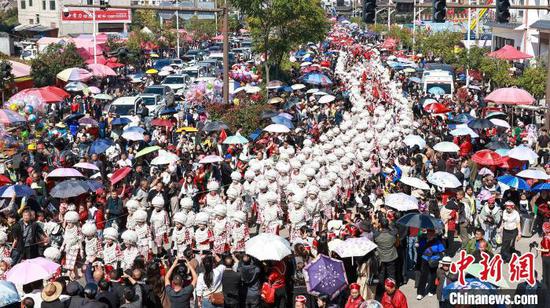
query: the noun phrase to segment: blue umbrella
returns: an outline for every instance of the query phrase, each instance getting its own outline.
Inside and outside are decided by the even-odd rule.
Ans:
[[[410,213],[398,219],[396,223],[407,226],[412,227],[429,229],[433,230],[441,228],[441,223],[435,218],[429,215],[425,214],[414,213]]]
[[[550,190],[550,183],[546,182],[539,184],[535,186],[530,190],[533,192],[538,192],[548,190]]]
[[[92,192],[94,192],[104,187],[102,183],[98,181],[94,180],[86,180],[84,181],[88,187],[88,189]]]
[[[500,155],[503,156],[507,156],[508,152],[509,154],[510,149],[500,148],[501,149],[496,149],[495,152]]]
[[[324,255],[320,254],[317,258],[310,263],[303,269],[306,277],[306,284],[308,293],[316,295],[324,294],[329,296],[333,299],[344,289],[347,287],[347,281],[343,261],[330,258]]]
[[[0,187],[0,197],[3,198],[10,198],[14,196],[19,197],[26,197],[30,196],[35,195],[35,191],[28,186],[27,185],[23,185],[15,184],[16,185],[12,185]]]
[[[120,118],[116,118],[113,120],[111,122],[112,125],[126,125],[132,122],[131,121],[131,120],[127,118],[122,118],[118,117]]]
[[[249,139],[252,141],[254,141],[259,138],[259,137],[262,133],[262,129],[258,128],[249,135]]]
[[[521,179],[521,178],[510,175],[504,175],[497,178],[499,182],[506,185],[514,188],[518,190],[530,190],[530,187],[525,180]]]
[[[468,127],[469,127],[473,129],[483,129],[490,128],[495,126],[490,120],[486,119],[474,119],[467,123]]]
[[[11,282],[5,280],[1,280],[0,283],[0,307],[4,307],[15,303],[18,303],[21,299],[19,295],[15,285]]]
[[[466,278],[466,283],[462,286],[458,280],[454,282],[449,284],[443,288],[443,297],[448,299],[451,293],[462,292],[469,290],[475,290],[476,292],[481,292],[490,294],[495,292],[496,287],[491,284],[487,282],[484,282],[476,278]],[[482,294],[478,293],[476,294]]]
[[[89,153],[92,154],[100,154],[105,152],[113,143],[111,140],[107,139],[96,139],[91,145],[89,149]]]
[[[411,77],[408,79],[412,82],[417,83],[421,83],[421,79],[417,77]]]
[[[452,117],[452,119],[451,120],[455,122],[462,123],[467,123],[474,119],[474,117],[467,113],[462,113]]]
[[[283,116],[278,115],[278,116],[271,117],[272,122],[276,124],[281,124],[289,128],[289,129],[293,129],[294,127],[295,126],[291,123],[293,122],[287,118]]]
[[[144,133],[145,131],[145,129],[141,127],[137,126],[133,126],[129,127],[122,132],[124,133],[131,132]]]
[[[65,123],[70,123],[78,121],[79,119],[84,117],[85,115],[82,113],[75,113],[66,117],[64,120]]]
[[[334,83],[330,80],[330,78],[323,74],[319,73],[312,73],[305,75],[301,80],[305,83],[316,85],[320,85],[324,86],[331,85]]]
[[[177,108],[173,107],[165,107],[158,113],[161,115],[174,114],[178,112]]]
[[[485,148],[493,150],[501,149],[505,149],[509,150],[510,149],[509,145],[505,142],[501,141],[490,141],[485,147]]]
[[[429,89],[428,92],[434,95],[443,95],[445,94],[445,90],[443,88],[439,87],[433,87]]]

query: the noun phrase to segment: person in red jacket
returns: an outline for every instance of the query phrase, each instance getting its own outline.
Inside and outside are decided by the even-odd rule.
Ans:
[[[352,283],[351,285],[350,283],[350,295],[345,305],[345,308],[359,308],[364,301],[360,294],[360,285],[356,283]]]
[[[384,283],[385,291],[381,300],[381,305],[382,303],[383,308],[408,308],[407,300],[405,296],[401,291],[397,289],[396,282],[391,278],[387,278]]]

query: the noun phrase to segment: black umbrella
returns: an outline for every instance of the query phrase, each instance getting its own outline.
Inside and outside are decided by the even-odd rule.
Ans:
[[[474,119],[467,124],[468,126],[469,127],[473,129],[483,129],[490,128],[495,126],[490,120],[486,119]]]
[[[85,181],[79,180],[66,180],[59,183],[51,189],[50,195],[55,198],[68,198],[78,196],[83,194],[89,192],[89,187]]]
[[[422,229],[428,229],[433,230],[442,228],[442,222],[438,220],[432,216],[427,214],[412,213],[404,216],[397,220],[396,224],[406,225],[404,226],[414,227]]]
[[[500,149],[510,149],[509,145],[506,143],[502,141],[491,141],[493,142],[489,142],[485,147],[487,149],[495,150]]]
[[[73,113],[75,114],[68,115],[64,120],[65,123],[72,123],[77,121],[85,116],[83,113]]]
[[[220,131],[224,129],[229,129],[229,127],[224,123],[220,121],[213,121],[205,124],[202,130],[208,132],[216,131]]]
[[[266,110],[261,112],[261,118],[263,119],[267,119],[278,115],[278,112],[271,110]]]

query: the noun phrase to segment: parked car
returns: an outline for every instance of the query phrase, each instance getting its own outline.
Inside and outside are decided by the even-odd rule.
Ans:
[[[151,85],[153,86],[149,86],[144,89],[143,94],[157,94],[161,96],[161,104],[168,106],[172,106],[174,103],[174,92],[170,86],[166,85]]]
[[[147,108],[149,112],[149,115],[153,117],[157,116],[158,112],[165,106],[165,100],[158,94],[143,93],[138,96],[140,97]]]
[[[161,85],[169,86],[174,92],[176,96],[182,96],[184,92],[187,88],[191,81],[189,76],[185,74],[181,74],[177,75],[170,75],[165,78],[161,83]]]
[[[134,122],[139,121],[136,116],[136,109],[138,105],[142,102],[142,98],[138,96],[127,96],[123,97],[120,97],[116,99],[108,106],[107,111],[108,113],[112,113],[117,115],[122,118],[127,118]]]

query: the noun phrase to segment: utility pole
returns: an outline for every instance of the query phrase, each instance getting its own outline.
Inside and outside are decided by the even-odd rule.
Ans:
[[[229,102],[229,61],[228,57],[229,51],[229,40],[228,17],[228,13],[227,0],[225,0],[225,5],[223,9],[223,66],[224,70],[223,75],[223,103],[228,104]]]
[[[176,11],[176,38],[177,58],[180,59],[180,42],[179,23],[179,11]],[[176,6],[179,6],[179,4],[178,0],[176,0]]]

